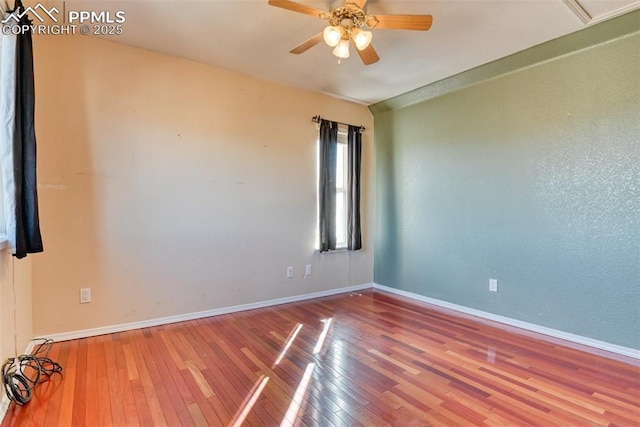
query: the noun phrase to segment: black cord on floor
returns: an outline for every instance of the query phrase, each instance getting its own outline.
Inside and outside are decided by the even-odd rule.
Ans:
[[[62,368],[60,364],[47,357],[54,340],[45,339],[34,348],[33,354],[27,355],[22,355],[15,358],[9,358],[2,367],[2,379],[6,394],[9,399],[19,405],[24,405],[31,399],[34,389],[40,384],[48,380],[53,374],[62,372]]]

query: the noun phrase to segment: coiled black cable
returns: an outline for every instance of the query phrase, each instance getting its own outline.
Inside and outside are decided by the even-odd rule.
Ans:
[[[4,387],[8,398],[12,401],[21,406],[27,403],[33,395],[34,389],[40,384],[48,380],[54,374],[62,372],[62,366],[48,357],[53,341],[49,339],[43,339],[41,343],[36,346],[32,354],[28,355],[22,355],[15,358],[10,358],[2,365],[2,378]]]

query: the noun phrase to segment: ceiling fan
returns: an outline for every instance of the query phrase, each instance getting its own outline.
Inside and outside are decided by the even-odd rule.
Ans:
[[[268,0],[269,5],[301,13],[318,17],[329,22],[328,26],[322,31],[292,49],[289,53],[300,54],[324,40],[327,45],[334,47],[333,54],[340,59],[348,58],[350,41],[355,45],[356,51],[365,65],[370,65],[380,60],[379,56],[371,44],[372,32],[362,28],[365,27],[372,29],[398,29],[426,31],[430,29],[433,19],[431,15],[367,15],[364,8],[368,0],[346,0],[343,6],[335,8],[328,12],[288,0]]]

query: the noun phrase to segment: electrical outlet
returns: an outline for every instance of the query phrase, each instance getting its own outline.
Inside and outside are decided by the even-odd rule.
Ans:
[[[293,278],[294,276],[294,267],[290,266],[291,267],[287,267],[287,278]]]
[[[312,266],[310,265],[306,265],[305,268],[305,276],[310,276],[312,273]]]
[[[81,288],[80,291],[80,303],[82,304],[91,302],[91,289],[89,288]]]
[[[489,291],[492,292],[498,292],[498,280],[496,279],[489,279]]]

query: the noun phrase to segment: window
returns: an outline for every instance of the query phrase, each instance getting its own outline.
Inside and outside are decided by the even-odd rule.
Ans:
[[[352,250],[361,250],[360,215],[360,181],[361,127],[340,124],[322,119],[320,123],[320,136],[318,142],[318,230],[317,247],[320,252],[345,249]]]
[[[0,163],[0,245],[3,245],[2,241],[6,240],[6,231],[5,212],[4,187],[3,176],[2,178],[3,167]]]
[[[338,143],[336,161],[336,219],[335,223],[336,227],[336,249],[343,249],[347,247],[347,207],[348,157],[347,134],[348,129],[346,125],[340,124],[338,128]]]

